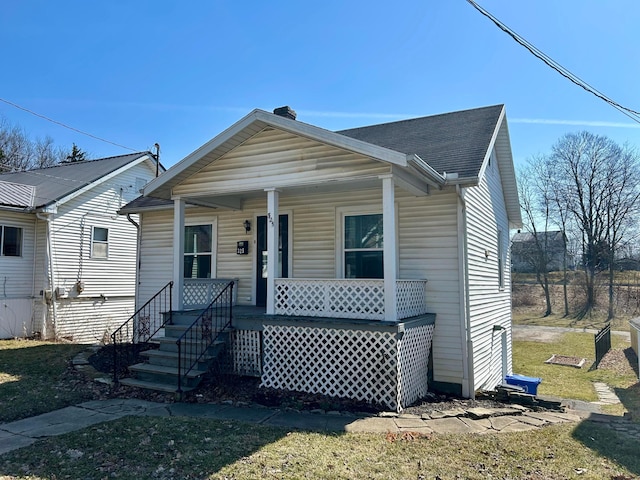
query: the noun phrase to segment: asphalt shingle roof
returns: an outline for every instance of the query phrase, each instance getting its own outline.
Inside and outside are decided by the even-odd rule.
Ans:
[[[20,205],[38,208],[59,200],[144,155],[148,155],[147,151],[131,154],[79,162],[67,163],[46,168],[33,170],[0,174],[0,189],[6,189],[6,195],[0,194],[0,205],[14,206],[17,199],[5,198],[16,193],[16,188],[9,189],[8,184],[15,184],[34,187],[35,191],[32,205]]]
[[[339,131],[337,133],[376,145],[407,154],[416,154],[441,174],[446,173],[458,173],[460,178],[477,177],[495,129],[504,105],[491,106],[418,118]]]

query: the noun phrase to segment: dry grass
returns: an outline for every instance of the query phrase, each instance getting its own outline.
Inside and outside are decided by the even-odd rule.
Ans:
[[[395,438],[379,434],[324,434],[293,431],[205,419],[129,417],[40,442],[32,447],[10,453],[0,458],[0,474],[10,478],[71,478],[96,479],[109,478],[132,479],[150,478],[165,479],[376,479],[574,479],[631,479],[640,474],[640,463],[635,444],[611,431],[593,424],[564,425],[513,434],[405,436]]]

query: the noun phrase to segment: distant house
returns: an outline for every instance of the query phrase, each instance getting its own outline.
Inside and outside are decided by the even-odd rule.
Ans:
[[[231,348],[237,361],[255,362],[249,369],[261,377],[264,386],[362,399],[400,409],[426,393],[428,386],[470,397],[479,388],[494,388],[511,369],[511,315],[509,229],[521,226],[521,216],[504,105],[494,106],[334,132],[298,121],[287,106],[270,113],[256,109],[144,187],[144,195],[120,210],[141,215],[140,264],[137,303],[142,305],[172,279],[176,315],[206,306],[213,298],[207,285],[226,284],[235,279],[236,306],[232,319]],[[148,364],[136,384],[154,388]],[[211,314],[201,328],[211,332]]]
[[[533,233],[519,231],[512,236],[511,249],[511,259],[513,272],[520,273],[534,273],[539,262],[539,253]],[[566,245],[566,236],[560,231],[548,231],[546,232],[538,232],[537,235],[539,244],[545,249],[546,261],[546,271],[559,271],[563,269],[563,265]],[[567,268],[572,269],[574,265],[573,257],[567,256]]]
[[[136,217],[128,219],[116,213],[121,206],[137,197],[146,183],[155,177],[156,161],[150,153],[136,153],[128,155],[71,163],[35,170],[0,174],[0,338],[40,335],[46,338],[63,337],[82,342],[94,342],[102,340],[105,333],[125,321],[134,309],[137,240]]]

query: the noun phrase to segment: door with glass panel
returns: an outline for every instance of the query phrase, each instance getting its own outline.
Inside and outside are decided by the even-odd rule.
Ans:
[[[256,270],[257,274],[256,285],[256,306],[266,306],[267,294],[267,268],[268,264],[267,241],[267,216],[257,216],[256,263]],[[288,245],[289,241],[288,234],[288,215],[284,214],[279,216],[279,236],[278,257],[277,278],[287,278],[289,269],[288,260]]]

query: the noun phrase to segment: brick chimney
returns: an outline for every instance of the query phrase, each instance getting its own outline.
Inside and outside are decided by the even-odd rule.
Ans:
[[[288,106],[283,106],[274,109],[273,112],[276,115],[291,119],[292,120],[296,120],[296,112],[293,110]]]

